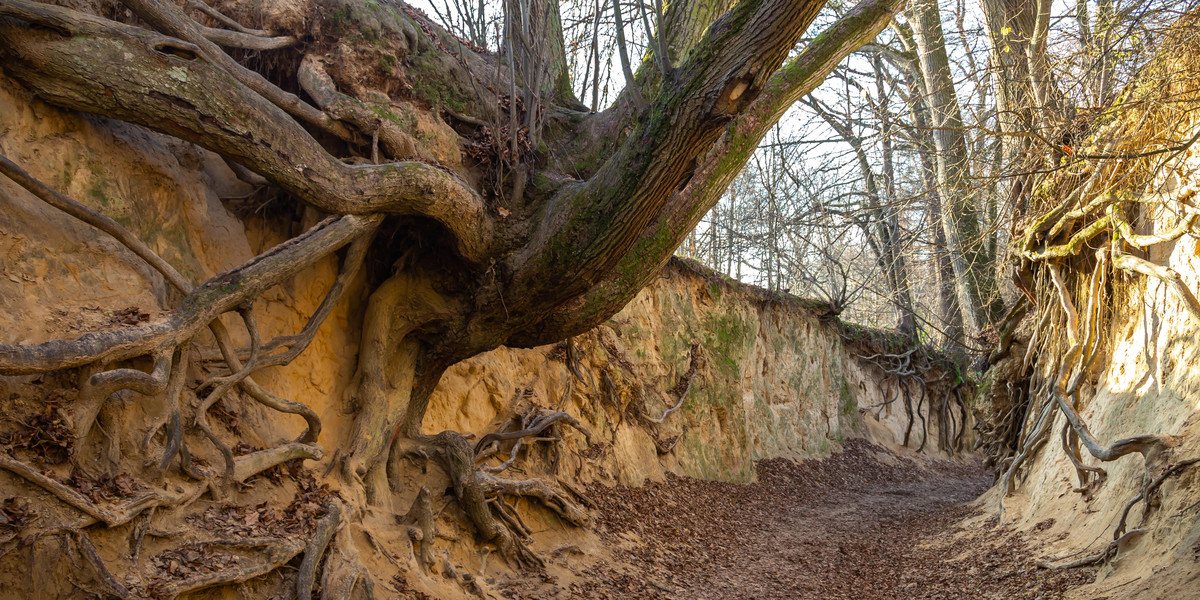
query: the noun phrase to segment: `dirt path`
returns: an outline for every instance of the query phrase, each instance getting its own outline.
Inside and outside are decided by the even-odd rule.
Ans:
[[[1061,598],[1063,591],[1093,578],[1088,571],[1050,572],[1036,570],[1026,543],[1013,533],[990,529],[953,537],[957,522],[972,511],[966,504],[988,488],[991,477],[974,465],[944,463],[925,469],[862,441],[851,441],[843,453],[826,460],[797,463],[781,460],[764,461],[758,465],[759,482],[747,486],[674,477],[642,488],[596,488],[592,490],[601,506],[599,529],[626,565],[594,568],[568,587],[572,598],[739,599],[958,599]]]

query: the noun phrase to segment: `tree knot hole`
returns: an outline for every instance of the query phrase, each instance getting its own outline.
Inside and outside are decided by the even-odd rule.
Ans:
[[[739,75],[727,79],[714,105],[713,116],[722,117],[730,117],[743,111],[746,105],[756,97],[759,90],[756,80],[759,72],[758,66],[751,66]]]

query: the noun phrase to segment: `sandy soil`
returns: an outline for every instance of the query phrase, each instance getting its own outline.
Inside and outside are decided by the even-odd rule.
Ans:
[[[532,597],[702,599],[960,599],[1061,598],[1065,590],[1094,579],[1089,570],[1048,572],[1034,568],[1035,551],[1018,534],[987,525],[972,531],[962,530],[957,523],[977,510],[968,504],[991,484],[991,476],[974,463],[936,463],[920,466],[863,441],[850,441],[842,453],[823,461],[765,460],[758,465],[758,482],[747,486],[676,477],[640,488],[592,487],[591,492],[600,505],[599,530],[604,541],[616,548],[614,562],[582,570],[569,582],[561,582],[554,594],[537,593]],[[514,590],[508,597],[525,597]]]

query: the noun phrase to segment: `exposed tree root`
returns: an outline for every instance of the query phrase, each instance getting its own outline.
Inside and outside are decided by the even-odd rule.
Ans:
[[[240,65],[204,35],[206,29],[184,14],[182,10],[172,3],[160,3],[155,0],[123,0],[125,5],[159,32],[194,44],[203,56],[238,81],[291,115],[340,138],[346,139],[349,135],[343,126],[324,113],[306,104],[296,96],[277,87],[255,72]]]
[[[341,121],[352,124],[358,131],[371,132],[374,147],[382,146],[386,157],[397,159],[416,158],[431,159],[432,157],[417,140],[403,130],[399,124],[380,117],[378,107],[374,110],[363,102],[337,91],[336,85],[326,72],[322,59],[307,54],[301,63],[297,77],[302,88],[318,105],[324,112]],[[380,163],[377,150],[372,158],[372,163]]]
[[[381,217],[358,217],[350,215],[324,221],[300,236],[266,252],[239,267],[216,276],[194,290],[166,319],[146,325],[90,333],[71,341],[56,340],[30,345],[0,344],[0,374],[13,375],[41,373],[77,367],[96,362],[123,360],[177,344],[189,339],[223,313],[228,312],[259,296],[269,288],[290,277],[358,237],[374,230]]]
[[[1066,330],[1065,332],[1068,337],[1069,343],[1073,346],[1080,342],[1078,336],[1079,328],[1078,315],[1073,303],[1070,298],[1070,294],[1056,265],[1050,264],[1047,268],[1057,293],[1066,317]]]
[[[282,538],[269,540],[263,547],[261,560],[251,562],[247,561],[240,564],[209,573],[200,574],[164,584],[152,590],[156,596],[169,599],[185,594],[209,588],[245,582],[274,571],[292,560],[305,548],[305,543],[300,539]]]
[[[1096,488],[1103,484],[1107,476],[1107,471],[1102,468],[1085,465],[1082,461],[1078,446],[1078,437],[1068,423],[1063,426],[1061,435],[1062,449],[1071,461],[1076,471],[1079,485],[1074,491],[1083,494],[1084,498],[1090,500]]]
[[[269,367],[288,365],[308,347],[321,325],[339,301],[349,283],[359,272],[371,241],[371,236],[363,236],[350,243],[338,275],[318,307],[302,329],[295,335],[275,338],[263,345],[262,351],[264,355],[256,364],[254,371]],[[271,353],[280,348],[287,348],[284,352]],[[319,421],[317,421],[317,431],[319,431]],[[310,422],[310,431],[314,424]],[[311,441],[315,441],[315,432]]]
[[[1176,226],[1161,233],[1145,235],[1133,233],[1133,229],[1124,216],[1120,204],[1111,204],[1107,209],[1115,231],[1121,241],[1141,249],[1145,249],[1152,246],[1173,241],[1193,231],[1194,226],[1200,215],[1193,213],[1184,215]],[[1181,204],[1192,199],[1198,191],[1190,186],[1184,188],[1175,194],[1175,201]]]
[[[370,295],[364,319],[356,379],[358,383],[355,404],[358,409],[351,438],[342,461],[342,476],[348,481],[363,481],[369,472],[384,463],[402,416],[415,411],[423,417],[424,406],[413,406],[412,394],[416,364],[422,346],[415,340],[406,338],[417,328],[452,314],[452,307],[433,288],[429,279],[412,273],[398,272],[385,281]],[[405,426],[419,427],[420,419],[405,418]],[[428,401],[424,397],[418,404]]]
[[[136,369],[122,368],[100,372],[89,377],[88,383],[97,397],[105,399],[112,394],[120,390],[131,390],[146,396],[153,396],[163,392],[167,384],[168,375],[173,363],[171,353],[163,352],[155,357],[154,365],[151,374]]]
[[[333,214],[411,213],[435,219],[456,234],[454,240],[462,256],[477,263],[485,260],[493,242],[494,221],[481,197],[456,176],[431,165],[415,161],[365,166],[347,165],[325,151],[291,116],[348,141],[354,135],[341,123],[240,65],[202,35],[192,20],[173,4],[146,0],[128,0],[133,12],[169,37],[62,8],[26,0],[4,0],[0,12],[66,32],[72,37],[31,41],[28,36],[5,33],[6,51],[23,53],[14,46],[29,42],[39,44],[38,51],[25,55],[36,62],[21,70],[22,81],[45,93],[44,85],[56,87],[53,95],[74,108],[90,109],[171,134],[180,134],[170,123],[185,122],[205,130],[195,136],[201,145],[236,160],[313,205]],[[116,52],[131,71],[158,71],[166,45],[192,57],[178,63],[185,90],[174,84],[153,90],[153,80],[133,82],[102,70],[84,71],[50,63],[85,51],[76,44],[99,42],[106,52]],[[94,106],[96,98],[109,98],[102,107]],[[91,53],[102,52],[95,45],[88,45]],[[320,179],[304,175],[320,171]]]
[[[585,508],[544,482],[537,479],[517,480],[501,479],[488,474],[480,473],[477,478],[485,493],[490,496],[507,495],[530,497],[538,499],[542,504],[553,511],[565,520],[577,526],[586,526],[591,520]]]
[[[1120,536],[1115,540],[1109,543],[1101,552],[1075,560],[1063,563],[1055,564],[1048,561],[1040,560],[1036,563],[1039,568],[1048,569],[1069,569],[1083,567],[1105,562],[1116,556],[1118,549],[1123,542],[1132,537],[1146,533],[1146,530],[1136,529],[1128,532]]]
[[[666,439],[662,439],[656,434],[652,435],[652,440],[655,444],[656,452],[659,456],[669,454],[677,447],[678,443],[686,434],[688,430],[686,424],[681,430],[680,434]]]
[[[560,486],[575,496],[582,504],[590,509],[597,509],[598,507],[594,500],[592,499],[578,486],[565,479],[559,478],[556,480]]]
[[[1012,305],[999,327],[1000,335],[997,347],[989,354],[988,361],[989,365],[995,364],[1009,353],[1017,328],[1028,314],[1032,303],[1028,297],[1022,295],[1019,300]]]
[[[1066,417],[1069,424],[1085,447],[1093,457],[1106,462],[1115,460],[1128,454],[1136,452],[1142,454],[1148,467],[1173,445],[1173,440],[1170,436],[1151,434],[1142,435],[1119,439],[1107,447],[1100,444],[1090,432],[1075,410],[1061,393],[1056,390],[1051,394]]]
[[[1174,291],[1183,302],[1184,306],[1195,321],[1200,322],[1200,302],[1182,280],[1180,274],[1169,267],[1154,264],[1144,259],[1122,252],[1114,244],[1113,251],[1113,265],[1127,271],[1139,273],[1160,281]]]
[[[491,506],[496,516],[519,538],[526,541],[530,539],[532,531],[523,521],[513,506],[508,505],[500,496],[492,496],[487,499],[487,503]]]
[[[85,437],[99,407],[108,396],[119,389],[132,389],[144,395],[159,394],[167,383],[165,371],[170,369],[178,384],[170,387],[168,396],[170,429],[161,467],[165,469],[176,452],[180,452],[183,470],[193,476],[182,439],[182,424],[178,412],[178,396],[182,389],[182,379],[188,363],[183,354],[178,360],[180,370],[172,370],[171,352],[161,351],[150,374],[130,369],[120,369],[93,375],[85,382],[83,407],[77,411],[76,426],[77,437]],[[51,205],[112,236],[162,274],[167,281],[190,297],[194,290],[188,281],[135,236],[113,220],[90,209],[48,187],[3,157],[0,157],[0,171]],[[288,351],[273,357],[264,365],[250,359],[250,371],[276,364],[286,364],[304,349],[345,288],[347,282],[359,269],[375,225],[370,225],[366,232],[351,243],[342,271],[319,308],[299,335],[280,343],[289,345]],[[234,382],[252,397],[270,408],[303,416],[310,426],[301,441],[308,442],[315,441],[320,430],[320,419],[307,406],[275,397],[252,381],[232,352],[228,333],[218,318],[208,323],[231,370],[242,376]],[[243,313],[248,328],[253,327],[252,315],[246,309]],[[205,429],[219,448],[227,449]],[[229,468],[231,454],[223,451]],[[187,339],[177,344],[181,349],[187,346]],[[158,430],[156,425],[148,435],[147,440]],[[257,341],[257,334],[252,331],[252,338]]]
[[[92,567],[99,579],[111,593],[122,599],[131,597],[129,591],[121,584],[104,563],[90,537],[85,532],[76,530],[72,532],[83,556]]]
[[[224,480],[228,485],[235,476],[235,462],[233,452],[212,430],[207,419],[207,411],[232,388],[248,376],[257,358],[260,347],[260,340],[256,323],[249,305],[238,309],[251,340],[251,348],[250,357],[246,365],[231,375],[212,379],[202,384],[201,388],[216,384],[195,411],[194,424],[207,436],[209,440],[221,453],[224,458],[225,466]]]
[[[409,568],[399,561],[396,555],[389,550],[369,529],[364,529],[363,532],[371,545],[375,551],[377,555],[381,555],[394,565],[399,572],[405,572]],[[415,554],[411,557],[415,560]]]
[[[298,442],[315,442],[322,428],[321,421],[314,411],[305,404],[284,399],[268,392],[247,375],[238,382],[240,389],[262,405],[280,412],[299,415],[304,418],[308,426],[307,430],[301,435]],[[228,332],[219,320],[215,320],[210,325],[220,351],[228,367],[235,372],[241,372],[244,366],[236,355]],[[365,239],[361,238],[354,243],[365,243]]]
[[[298,600],[310,600],[312,596],[312,589],[315,579],[317,567],[328,545],[342,522],[342,514],[340,504],[336,499],[332,499],[327,506],[327,513],[318,523],[315,531],[304,550],[304,557],[297,572],[296,585],[296,592]]]
[[[509,458],[500,464],[493,466],[484,465],[480,467],[482,471],[491,474],[497,474],[506,470],[514,464],[520,455],[520,451],[524,446],[526,439],[528,439],[530,444],[541,442],[554,442],[559,441],[559,438],[549,437],[538,437],[534,438],[518,438],[509,452]],[[476,459],[479,463],[487,454],[498,452],[499,444],[497,441],[493,440],[485,450],[478,455]]]
[[[530,412],[526,417],[526,423],[521,430],[510,432],[492,432],[482,437],[475,445],[476,455],[492,442],[498,442],[529,437],[538,435],[555,423],[561,422],[582,432],[590,445],[592,437],[591,433],[584,427],[574,417],[563,411],[550,411],[538,410]]]
[[[1132,508],[1140,502],[1144,502],[1146,507],[1143,511],[1142,522],[1149,514],[1151,505],[1149,499],[1153,498],[1156,491],[1167,479],[1178,476],[1188,467],[1200,462],[1200,458],[1192,458],[1167,466],[1159,475],[1152,480],[1147,477],[1144,483],[1142,490],[1129,501],[1124,508],[1120,519],[1114,530],[1114,540],[1119,540],[1125,533],[1127,520]]]
[[[186,384],[187,370],[190,363],[190,351],[187,344],[182,344],[179,350],[179,355],[169,381],[166,393],[166,406],[165,423],[168,428],[167,437],[162,456],[157,462],[160,470],[165,471],[177,453],[180,457],[182,470],[190,475],[190,462],[184,442],[182,420],[180,413],[180,397]],[[142,448],[148,451],[151,438],[156,434],[161,425],[155,424],[149,429]]]
[[[1143,274],[1164,283],[1180,299],[1193,318],[1200,320],[1200,304],[1175,270],[1126,253],[1125,244],[1139,248],[1170,242],[1193,231],[1198,215],[1188,213],[1172,228],[1154,235],[1136,235],[1123,213],[1122,204],[1132,198],[1108,191],[1078,210],[1065,210],[1066,204],[1050,209],[1026,235],[1023,256],[1039,269],[1040,283],[1031,290],[1041,314],[1030,338],[1019,376],[1027,378],[1028,394],[1020,393],[1002,422],[1011,424],[990,433],[1007,437],[1012,430],[1024,437],[1018,453],[1004,462],[999,510],[1003,514],[1003,497],[1012,492],[1015,476],[1048,440],[1054,412],[1061,412],[1065,418],[1060,437],[1062,449],[1074,467],[1079,484],[1073,489],[1089,500],[1107,477],[1106,469],[1084,463],[1080,445],[1099,462],[1110,462],[1132,453],[1142,454],[1146,472],[1141,491],[1126,503],[1111,542],[1099,553],[1060,564],[1039,560],[1038,567],[1053,569],[1074,568],[1112,560],[1123,541],[1146,530],[1126,531],[1126,522],[1134,505],[1147,500],[1164,481],[1200,459],[1193,459],[1169,465],[1152,478],[1157,465],[1169,460],[1176,440],[1169,435],[1147,434],[1121,438],[1106,446],[1096,439],[1079,413],[1081,390],[1085,389],[1104,345],[1107,279],[1110,268]],[[1111,242],[1098,249],[1087,280],[1073,282],[1063,275],[1071,273],[1059,263],[1079,254],[1085,243],[1105,233],[1111,234]],[[1073,228],[1075,233],[1063,244],[1035,249],[1038,243]],[[1180,202],[1195,195],[1196,191],[1186,187],[1172,194]],[[1038,407],[1034,418],[1018,408],[1024,404]],[[1088,180],[1088,189],[1098,181],[1099,168]],[[1086,307],[1081,314],[1076,311],[1077,301],[1072,291],[1079,293],[1078,306]],[[1008,445],[992,441],[992,448],[1002,449]],[[1026,368],[1035,366],[1032,377]],[[1082,219],[1093,219],[1081,227]],[[1015,389],[1024,390],[1020,380]]]
[[[422,485],[406,516],[398,519],[398,525],[405,526],[414,555],[423,569],[428,571],[434,562],[433,553],[433,542],[437,532],[430,497],[430,491]]]
[[[534,438],[558,422],[581,431],[590,446],[592,435],[575,418],[564,412],[532,408],[522,419],[520,429],[516,431],[488,433],[474,445],[474,464],[494,452],[502,441],[516,440],[506,461],[494,467],[474,467],[469,474],[452,475],[452,480],[461,479],[471,488],[478,488],[493,519],[498,520],[505,532],[497,535],[501,554],[507,559],[515,559],[518,563],[541,566],[541,560],[526,548],[521,540],[529,538],[531,531],[514,508],[503,501],[503,496],[528,497],[535,499],[566,521],[578,526],[585,526],[591,521],[586,509],[565,493],[538,479],[516,480],[498,478],[493,475],[507,469],[516,461],[526,440],[555,442],[560,438],[553,437]],[[475,497],[473,493],[465,497],[469,499]]]
[[[658,418],[643,415],[643,419],[651,423],[658,424],[662,424],[669,415],[680,409],[683,405],[691,388],[696,373],[699,367],[700,362],[699,353],[699,344],[693,343],[690,350],[690,360],[688,370],[681,376],[680,380],[675,387],[677,391],[678,400],[676,404],[666,409]]]
[[[323,450],[319,445],[293,442],[235,458],[232,476],[233,481],[241,483],[259,473],[275,466],[295,459],[312,460],[320,460],[324,454]]]
[[[492,438],[479,440],[485,445],[472,447],[461,434],[449,431],[419,439],[416,445],[431,448],[426,454],[438,458],[449,476],[458,502],[484,542],[495,544],[501,556],[511,564],[535,568],[544,566],[543,560],[530,550],[523,541],[531,532],[512,508],[503,501],[504,496],[533,498],[564,520],[576,525],[585,525],[591,521],[586,508],[568,494],[538,479],[516,480],[498,478],[477,467],[475,447],[483,451],[500,441],[523,438],[538,434],[553,424],[559,422],[579,427],[573,418],[560,412],[534,411],[526,421],[530,426],[509,434],[495,434]],[[421,492],[402,523],[419,526],[409,528],[410,537],[421,540],[421,564],[429,564],[428,548],[432,533],[432,517],[428,527],[421,524],[428,510],[428,492]],[[407,453],[424,452],[412,447]]]
[[[1028,260],[1036,262],[1070,257],[1079,254],[1088,242],[1111,228],[1111,219],[1106,215],[1093,222],[1073,235],[1066,243],[1056,246],[1052,246],[1037,252],[1026,252],[1024,256]]]
[[[238,32],[199,26],[198,29],[205,39],[227,48],[260,51],[267,51],[287,48],[295,46],[299,43],[295,37],[289,36],[265,37],[250,35]]]
[[[35,470],[29,466],[0,451],[0,467],[42,488],[67,504],[104,523],[111,528],[127,523],[144,510],[152,506],[171,504],[156,492],[146,493],[122,507],[115,509],[104,508],[94,503],[75,490]]]
[[[293,459],[320,459],[323,450],[314,444],[321,422],[309,407],[275,397],[252,381],[249,374],[262,366],[262,346],[250,305],[262,292],[347,243],[351,243],[342,272],[301,334],[273,342],[269,349],[286,348],[267,357],[272,364],[286,364],[302,351],[360,266],[379,217],[327,220],[303,235],[274,248],[238,268],[222,274],[196,288],[122,226],[48,188],[0,156],[0,171],[55,207],[113,236],[163,275],[168,282],[186,295],[181,305],[166,320],[143,326],[86,335],[75,341],[55,341],[31,347],[0,345],[0,370],[5,373],[44,372],[73,366],[95,365],[146,355],[156,357],[151,372],[128,368],[102,370],[90,366],[74,413],[76,430],[85,437],[105,400],[119,390],[131,390],[145,396],[164,397],[162,417],[151,424],[142,445],[148,452],[151,439],[166,425],[166,438],[161,458],[146,460],[164,470],[178,454],[181,471],[203,483],[175,497],[153,490],[118,508],[100,506],[77,491],[8,456],[0,454],[0,467],[25,479],[89,516],[70,531],[98,522],[114,528],[141,516],[130,537],[131,555],[136,558],[145,535],[152,532],[147,510],[185,507],[208,490],[216,491],[204,475],[193,470],[183,434],[180,397],[187,386],[191,339],[204,326],[211,328],[228,371],[200,385],[211,389],[196,413],[197,424],[226,458],[226,482],[241,481]],[[236,387],[268,407],[303,416],[310,425],[301,440],[235,458],[207,425],[203,412]],[[240,538],[207,542],[229,546],[265,548],[265,560],[162,584],[153,593],[166,597],[247,580],[275,570],[297,554],[302,545],[293,540]],[[239,312],[252,342],[244,364],[218,316],[231,309]],[[104,566],[87,537],[77,537],[82,552],[110,593],[123,597],[129,594]]]
[[[321,600],[346,600],[352,597],[355,589],[361,586],[368,598],[372,597],[373,581],[362,565],[348,526],[343,527],[337,533],[327,555],[321,581]]]
[[[201,0],[188,0],[187,5],[192,8],[201,12],[215,19],[232,30],[249,35],[261,37],[268,37],[272,35],[269,31],[248,28],[235,20],[225,15]]]
[[[920,422],[920,440],[917,451],[923,450],[930,438],[929,426],[931,420],[937,429],[939,450],[953,453],[962,447],[969,417],[962,393],[973,393],[969,385],[957,379],[954,364],[922,344],[904,344],[905,349],[892,352],[879,350],[870,344],[843,331],[840,336],[852,350],[866,346],[875,350],[874,354],[852,353],[863,365],[880,373],[875,380],[884,401],[868,408],[876,410],[876,418],[880,418],[884,409],[902,398],[906,422],[902,444],[907,447],[913,442],[914,427]],[[940,377],[931,381],[926,380],[927,374],[941,372]],[[918,396],[914,388],[919,388]]]
[[[1026,432],[1024,440],[1019,446],[1020,450],[1008,463],[1005,467],[1001,479],[1001,493],[998,502],[998,514],[1003,518],[1004,506],[1004,498],[1015,489],[1015,477],[1024,463],[1037,453],[1044,444],[1049,441],[1054,403],[1044,401],[1038,411],[1031,430]]]

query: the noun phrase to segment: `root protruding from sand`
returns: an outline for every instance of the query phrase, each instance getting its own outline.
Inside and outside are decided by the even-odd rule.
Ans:
[[[311,600],[312,590],[316,575],[317,567],[335,533],[342,523],[342,512],[340,502],[332,498],[327,507],[327,512],[319,521],[314,533],[305,547],[304,556],[297,573],[296,584],[296,592],[298,600]]]

